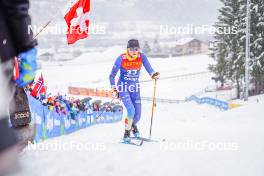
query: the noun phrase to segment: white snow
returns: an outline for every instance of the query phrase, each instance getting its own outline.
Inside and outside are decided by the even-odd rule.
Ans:
[[[89,175],[98,176],[130,176],[135,175],[158,176],[162,175],[171,176],[179,175],[184,176],[263,176],[264,172],[263,164],[264,150],[264,120],[263,116],[264,98],[260,95],[257,102],[256,97],[239,108],[224,112],[214,107],[207,105],[198,105],[192,102],[179,104],[158,103],[155,109],[152,138],[160,142],[144,143],[142,147],[131,146],[120,143],[124,130],[123,122],[112,124],[94,126],[63,137],[48,140],[38,145],[39,149],[35,150],[29,147],[21,156],[21,161],[23,170],[16,175],[22,176],[31,175],[48,176],[59,175],[68,176],[72,175],[85,176]],[[213,61],[204,55],[165,59],[150,59],[153,66],[156,70],[161,72],[161,78],[158,82],[158,92],[157,97],[175,99],[180,99],[198,92],[212,83],[210,73],[173,79],[162,79],[166,77],[192,73],[207,72],[208,64]],[[70,63],[63,63],[63,65],[42,69],[47,83],[52,87],[62,91],[68,84],[83,86],[104,86],[108,84],[108,76],[114,61],[118,54],[98,54],[86,55]],[[151,103],[143,101],[142,116],[139,126],[142,136],[148,137],[149,131],[151,108]],[[67,145],[73,143],[73,150],[67,151],[53,149],[41,150],[44,145]],[[153,82],[142,82],[142,96],[152,97]],[[88,145],[87,150],[78,150],[77,144],[81,146]],[[150,79],[144,70],[142,80]]]

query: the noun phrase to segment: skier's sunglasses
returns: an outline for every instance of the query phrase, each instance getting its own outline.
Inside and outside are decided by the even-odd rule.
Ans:
[[[139,51],[139,48],[135,47],[136,48],[129,48],[130,51]]]

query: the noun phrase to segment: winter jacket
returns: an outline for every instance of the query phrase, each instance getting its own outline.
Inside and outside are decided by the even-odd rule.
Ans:
[[[29,5],[29,0],[0,0],[0,62],[4,62],[13,58],[20,53],[28,50],[36,46],[37,44],[36,40],[33,39],[33,33],[29,28],[31,24],[31,19],[28,13]]]

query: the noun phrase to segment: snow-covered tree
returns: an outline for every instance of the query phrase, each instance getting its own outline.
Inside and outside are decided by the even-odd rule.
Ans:
[[[210,65],[208,69],[217,75],[217,78],[216,79],[221,82],[221,86],[223,87],[226,79],[227,79],[227,68],[226,53],[226,48],[223,42],[223,41],[219,40],[222,38],[216,36],[217,40],[213,43],[216,45],[209,49],[211,50],[210,56],[215,59],[216,63],[215,65]]]
[[[263,0],[251,0],[252,5],[251,6],[251,57],[251,65],[252,73],[251,75],[257,92],[255,93],[260,93],[260,91],[263,91],[263,87],[258,86],[264,83],[264,5]]]
[[[237,96],[239,99],[240,93],[242,80],[244,80],[245,67],[246,47],[246,29],[247,7],[247,0],[221,0],[223,7],[219,11],[219,16],[215,26],[218,29],[215,35],[215,46],[212,50],[211,57],[215,58],[216,64],[212,65],[208,68],[212,71],[220,78],[229,79],[236,83],[238,92]],[[263,0],[251,0],[250,7],[250,21],[250,51],[250,68],[251,80],[255,85],[256,93],[260,93],[264,88],[264,19],[264,5]],[[235,29],[237,32],[222,29],[223,27],[227,29],[228,28]],[[262,85],[261,87],[258,85]]]
[[[160,53],[162,49],[161,48],[160,43],[159,45],[159,40],[156,38],[154,41],[152,49],[153,53]]]
[[[142,49],[142,51],[146,54],[148,54],[151,50],[151,49],[149,44],[146,40]]]
[[[259,93],[261,91],[259,85],[264,83],[264,76],[263,78],[264,72],[264,16],[263,18],[264,12],[264,7],[263,0],[250,0],[250,27],[250,72],[251,76],[250,81],[254,83],[255,87],[256,93]],[[240,30],[242,34],[240,39],[241,43],[241,51],[242,51],[240,55],[244,58],[245,58],[246,48],[246,16],[247,0],[241,0],[241,15],[240,13],[241,19]]]
[[[244,59],[241,53],[241,44],[240,40],[243,34],[239,30],[242,18],[240,17],[241,11],[241,0],[221,0],[223,7],[219,9],[219,13],[218,20],[215,25],[216,29],[215,38],[215,45],[212,50],[211,56],[216,60],[216,64],[210,66],[210,70],[214,72],[220,79],[227,79],[231,80],[236,83],[237,89],[237,98],[240,98],[241,85],[241,81],[244,75]]]

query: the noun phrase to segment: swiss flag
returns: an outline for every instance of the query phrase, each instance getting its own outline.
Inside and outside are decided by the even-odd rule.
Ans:
[[[46,91],[44,84],[44,80],[42,74],[41,75],[38,80],[35,84],[31,92],[31,94],[33,97],[37,97],[40,93],[45,93]]]
[[[77,40],[87,38],[88,36],[89,26],[89,22],[90,4],[90,0],[78,0],[64,17],[68,27],[67,34],[67,38],[68,44],[74,44]]]

